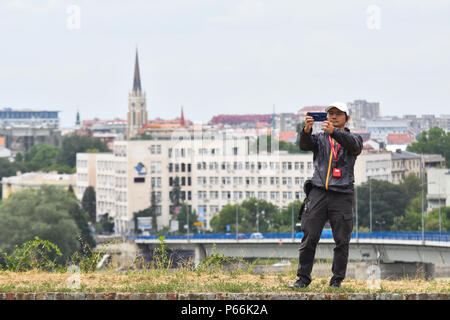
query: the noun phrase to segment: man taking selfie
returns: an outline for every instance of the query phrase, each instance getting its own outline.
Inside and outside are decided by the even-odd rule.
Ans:
[[[356,157],[362,152],[363,142],[361,136],[350,132],[345,126],[349,120],[348,109],[346,103],[336,102],[326,108],[326,120],[321,123],[323,131],[312,135],[312,129],[315,119],[307,113],[304,127],[299,134],[298,144],[300,149],[306,151],[313,151],[314,169],[312,180],[312,188],[308,196],[309,201],[301,219],[301,227],[303,234],[299,251],[298,280],[289,286],[296,288],[306,288],[310,283],[316,248],[326,221],[330,223],[335,244],[332,271],[333,275],[329,283],[330,287],[340,287],[346,273],[350,239],[353,226],[354,168]]]

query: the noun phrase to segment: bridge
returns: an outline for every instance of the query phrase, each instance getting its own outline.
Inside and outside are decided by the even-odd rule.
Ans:
[[[450,233],[428,232],[422,236],[422,232],[379,232],[365,233],[359,232],[358,235],[352,233],[349,252],[349,261],[357,261],[376,262],[381,266],[381,270],[385,277],[391,276],[401,272],[405,274],[406,269],[411,270],[410,274],[416,274],[419,269],[423,270],[428,278],[433,278],[434,264],[450,265]],[[166,236],[163,241],[168,250],[192,257],[197,264],[213,253],[223,254],[228,257],[245,258],[276,258],[283,259],[298,258],[298,251],[302,233],[290,233],[268,234],[262,234],[262,237],[254,234],[193,234],[189,236]],[[331,232],[323,232],[316,251],[316,259],[333,259],[334,242]],[[160,247],[160,241],[157,236],[138,236],[131,237],[142,251],[151,254],[155,248]]]

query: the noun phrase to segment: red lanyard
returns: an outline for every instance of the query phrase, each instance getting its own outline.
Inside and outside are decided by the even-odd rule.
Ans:
[[[336,162],[336,164],[338,160],[337,159],[337,154],[339,150],[340,146],[339,142],[337,148],[337,149],[335,152],[334,145],[334,140],[333,138],[333,142],[330,136],[328,136],[331,148],[332,151]]]

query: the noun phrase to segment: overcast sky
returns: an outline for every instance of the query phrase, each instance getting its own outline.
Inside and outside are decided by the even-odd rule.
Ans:
[[[295,112],[303,106],[322,105],[335,101],[349,102],[358,99],[380,102],[382,115],[425,114],[450,114],[450,1],[439,0],[369,1],[225,0],[0,0],[0,107],[60,110],[61,125],[68,128],[74,124],[77,107],[83,120],[97,117],[103,119],[126,118],[129,92],[132,86],[136,45],[139,51],[142,88],[146,91],[149,118],[172,119],[179,116],[182,104],[186,118],[198,123],[209,121],[212,116],[220,114],[271,113],[274,105],[276,112]]]

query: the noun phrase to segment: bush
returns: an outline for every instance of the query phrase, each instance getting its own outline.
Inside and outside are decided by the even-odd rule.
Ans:
[[[24,272],[30,270],[37,269],[43,271],[54,271],[57,267],[54,256],[63,256],[57,245],[54,244],[47,240],[43,240],[36,236],[35,239],[27,242],[23,243],[21,247],[16,246],[15,249],[11,255],[2,252],[4,257],[3,258],[5,262],[5,268],[10,271],[17,272]]]

